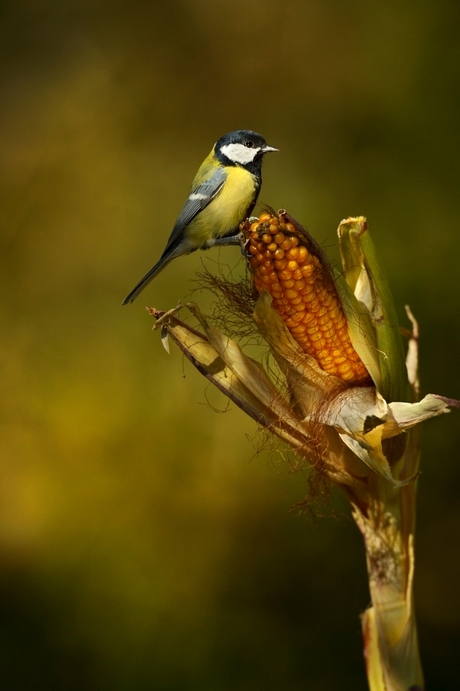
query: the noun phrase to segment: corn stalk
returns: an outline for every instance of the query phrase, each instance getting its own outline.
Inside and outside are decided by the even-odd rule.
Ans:
[[[340,224],[338,231],[344,274],[335,275],[321,249],[302,226],[285,212],[266,212],[242,225],[242,237],[257,296],[253,316],[255,328],[266,341],[284,379],[283,385],[275,383],[259,362],[245,355],[237,343],[214,327],[193,302],[185,305],[199,322],[200,331],[178,318],[178,309],[163,312],[151,310],[169,353],[169,338],[175,342],[198,370],[245,412],[323,472],[348,496],[353,516],[364,539],[372,605],[362,616],[365,661],[370,691],[422,691],[424,684],[418,646],[413,600],[415,500],[419,460],[419,423],[449,411],[449,406],[460,406],[459,402],[432,393],[419,400],[417,365],[418,326],[409,309],[405,308],[412,324],[406,358],[393,300],[384,271],[363,218],[348,218]]]

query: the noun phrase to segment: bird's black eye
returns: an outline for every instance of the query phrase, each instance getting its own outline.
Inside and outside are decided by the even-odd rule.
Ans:
[[[248,148],[252,148],[254,146],[254,142],[253,141],[248,139],[244,141],[244,146]]]

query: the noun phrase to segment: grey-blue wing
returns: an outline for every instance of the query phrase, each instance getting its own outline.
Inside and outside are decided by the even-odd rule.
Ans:
[[[164,252],[165,255],[181,234],[186,227],[197,215],[202,210],[215,198],[222,188],[227,177],[227,173],[223,168],[218,167],[209,179],[202,183],[196,188],[192,190],[177,219]]]

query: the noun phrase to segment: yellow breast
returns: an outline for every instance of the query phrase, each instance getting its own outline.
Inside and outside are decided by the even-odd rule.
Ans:
[[[245,219],[254,199],[257,189],[255,177],[243,168],[237,167],[226,167],[227,178],[222,189],[214,199],[210,202],[186,228],[185,233],[188,237],[192,237],[199,246],[204,246],[208,240],[226,235],[237,231],[239,224]]]

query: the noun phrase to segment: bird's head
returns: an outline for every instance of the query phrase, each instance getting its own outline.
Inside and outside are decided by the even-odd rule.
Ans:
[[[217,141],[214,148],[215,155],[223,165],[238,165],[250,169],[256,166],[260,166],[263,155],[266,153],[278,151],[278,149],[268,145],[263,137],[259,134],[253,131],[247,130],[237,130],[226,134]]]

